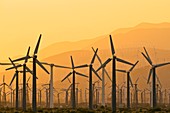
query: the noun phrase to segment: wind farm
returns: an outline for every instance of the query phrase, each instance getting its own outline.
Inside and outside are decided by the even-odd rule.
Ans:
[[[134,112],[139,110],[142,112],[150,112],[156,110],[164,109],[167,110],[170,105],[169,101],[167,100],[169,96],[168,88],[163,89],[160,77],[156,72],[156,68],[168,66],[170,62],[167,61],[163,63],[154,63],[146,47],[143,47],[143,51],[138,51],[139,53],[151,66],[149,73],[148,80],[143,75],[140,75],[139,69],[141,68],[140,59],[131,59],[133,63],[129,60],[122,59],[115,55],[115,48],[112,35],[108,35],[106,39],[108,40],[108,45],[110,45],[111,57],[106,57],[104,62],[98,52],[100,48],[95,49],[92,46],[91,55],[91,59],[90,63],[86,62],[76,65],[71,53],[70,56],[71,66],[65,66],[64,63],[61,65],[55,62],[48,63],[46,60],[39,61],[37,58],[37,55],[42,35],[41,33],[35,48],[33,56],[29,56],[30,50],[30,46],[27,51],[26,56],[18,58],[15,58],[13,61],[9,56],[9,63],[1,63],[1,65],[7,66],[6,71],[7,72],[14,69],[14,75],[8,85],[5,81],[5,74],[3,77],[3,81],[1,85],[1,96],[0,101],[1,105],[5,110],[8,106],[15,111],[26,112],[38,112],[44,110],[54,112],[65,111],[63,110],[69,111],[70,110],[76,112],[90,111],[97,112],[101,111],[108,112],[114,112],[114,113],[123,111]],[[37,69],[35,66],[37,64],[47,73],[37,77]],[[39,81],[43,76],[48,76],[48,81],[45,83],[43,82],[37,85],[35,81]],[[139,82],[143,77],[145,82],[141,83],[147,85],[144,87],[139,86]],[[66,76],[60,75],[57,72],[62,72],[63,70],[69,73]],[[107,66],[112,60],[112,65],[108,67],[111,69],[109,71]],[[55,75],[54,70],[54,66],[58,70]],[[43,72],[38,69],[38,73],[45,73]],[[86,87],[82,87],[81,83],[82,84],[88,86]],[[20,78],[24,79],[20,84]],[[56,81],[55,78],[63,78]],[[16,78],[15,85],[12,84]],[[45,68],[49,66],[49,71]],[[123,76],[121,81],[119,76]],[[132,80],[133,76],[137,79]],[[78,78],[77,74],[78,75],[83,77]],[[136,70],[135,74],[134,74],[133,70]],[[28,71],[29,75],[25,75]],[[32,83],[28,82],[32,79]],[[5,91],[7,87],[9,91]],[[81,59],[80,56],[77,60]],[[140,68],[137,64],[140,64]],[[67,85],[64,85],[64,81]],[[9,95],[9,102],[8,99],[8,94]],[[31,64],[33,65],[31,69]],[[108,88],[108,83],[110,85]],[[24,61],[24,63],[20,62]],[[123,67],[127,69],[123,69]],[[133,61],[138,60],[135,62]],[[71,70],[70,72],[67,71]]]
[[[0,76],[0,112],[7,113],[73,113],[161,113],[170,112],[170,84],[169,80],[170,70],[170,21],[170,1],[165,0],[159,1],[152,0],[132,1],[118,1],[110,0],[106,1],[88,0],[63,1],[49,0],[51,1],[33,0],[26,1],[18,0],[0,0],[0,12],[1,16],[0,23]]]

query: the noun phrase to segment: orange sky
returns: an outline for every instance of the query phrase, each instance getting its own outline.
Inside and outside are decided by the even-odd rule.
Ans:
[[[0,60],[7,59],[8,56],[13,56],[26,54],[27,47],[30,45],[33,49],[40,33],[43,33],[41,48],[45,47],[55,42],[62,41],[68,41],[79,40],[89,38],[93,38],[102,35],[107,34],[118,28],[134,26],[142,22],[158,23],[165,22],[170,22],[170,0],[104,0],[42,0],[0,0],[0,55],[1,53]]]

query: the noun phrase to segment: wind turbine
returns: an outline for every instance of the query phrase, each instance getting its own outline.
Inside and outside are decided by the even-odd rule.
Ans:
[[[170,106],[170,91],[168,94],[169,100],[168,98],[168,103]],[[168,90],[170,90],[169,88]]]
[[[127,75],[127,107],[129,110],[130,106],[130,82],[132,87],[133,87],[133,84],[131,79],[130,74],[134,68],[138,63],[140,61],[137,61],[128,71],[119,69],[116,69],[116,71],[126,73]]]
[[[93,93],[92,91],[93,95],[93,103],[96,103],[97,99],[96,101],[97,98],[95,92],[96,94],[96,86],[97,88],[96,84],[98,83],[98,88],[99,86],[99,82],[101,81],[98,80],[96,81],[94,81],[92,85],[92,89]]]
[[[10,63],[0,63],[0,65],[4,65],[2,66],[6,65],[4,66],[13,65]]]
[[[75,92],[76,96],[76,106],[80,105],[78,104],[79,102],[79,97],[78,99],[79,95],[79,91],[78,86],[79,85],[78,83],[76,89],[75,87],[76,91],[75,90],[76,94]]]
[[[108,73],[105,68],[104,66],[102,69],[102,106],[105,106],[105,73],[111,82],[112,81]],[[98,54],[96,52],[96,56],[100,64],[101,65],[102,65],[102,61]],[[94,53],[95,53],[95,49],[92,47]]]
[[[162,89],[159,89],[159,94],[160,98],[158,99],[160,99],[159,104],[162,105],[163,103],[163,93]]]
[[[85,88],[85,94],[84,92],[85,100],[85,105],[87,106],[88,105],[87,102],[87,90],[89,89]]]
[[[39,101],[39,106],[42,107],[42,100],[41,102],[42,98],[42,90],[46,88],[44,87],[40,89],[38,89],[39,93],[39,97],[38,95],[39,99],[38,98]]]
[[[112,112],[116,112],[116,61],[120,62],[130,65],[134,66],[133,65],[135,64],[130,63],[115,56],[115,52],[113,43],[111,34],[110,36],[110,40],[111,48],[112,55],[111,58],[109,58],[95,71],[97,72],[102,68],[106,66],[111,60],[112,62]]]
[[[9,88],[11,91],[10,90],[11,94],[11,109],[14,105],[14,92],[15,90],[11,87],[13,86],[9,87]]]
[[[45,86],[46,98],[46,108],[50,107],[49,106],[49,88],[46,88]]]
[[[59,109],[60,107],[60,94],[64,92],[57,92],[58,105]]]
[[[95,90],[94,92],[94,96],[95,94],[96,96],[95,102],[96,100],[95,104],[96,102],[96,107],[99,103],[99,97],[100,93],[99,92],[101,89],[101,87],[96,86],[94,90]]]
[[[27,94],[26,92],[27,99],[26,97],[27,101],[26,100],[28,106],[29,105],[30,105],[29,97],[30,99],[29,95],[29,91],[31,91],[31,88],[30,88],[28,83],[31,77],[30,76],[27,80],[26,84],[26,88]]]
[[[19,58],[12,61],[15,62],[22,60],[25,60],[22,66],[23,66],[23,71],[20,72],[23,73],[23,90],[22,88],[23,93],[21,94],[23,94],[22,99],[23,97],[22,101],[23,99],[22,103],[23,101],[22,106],[24,111],[26,111],[27,102],[26,101],[26,73],[27,71],[31,73],[32,75],[33,73],[26,65],[27,62],[29,58],[32,58],[29,56],[30,48],[31,47],[29,47],[25,57]]]
[[[122,83],[117,85],[116,84],[118,91],[118,102],[117,102],[119,107],[122,106],[123,102],[122,100],[124,99],[122,99],[123,95],[123,91],[122,90],[124,86],[125,82]],[[111,88],[111,87],[112,86],[108,87]]]
[[[1,93],[2,91],[2,86],[0,89],[0,103],[1,105],[2,99],[1,100],[2,95]]]
[[[31,77],[29,77],[26,82],[26,94],[22,94],[25,92],[23,92],[24,88],[22,86],[21,92],[22,90],[21,95],[22,93],[21,99],[22,97],[22,106],[23,108],[23,104],[26,103],[26,106],[30,105],[29,104],[29,89],[31,92],[31,89],[28,84],[29,81]],[[28,72],[32,74],[31,70],[29,71],[26,70],[25,73]],[[26,102],[23,102],[24,101],[25,101],[23,96],[27,96],[24,98],[26,98]],[[24,71],[19,71],[20,73],[24,73]],[[23,85],[23,83],[22,83],[18,85]],[[27,108],[22,109],[25,111],[26,109]],[[38,78],[37,77],[37,79],[38,79]],[[25,105],[24,104],[24,106],[25,106]]]
[[[93,88],[92,77],[92,73],[93,73],[101,80],[102,80],[96,71],[94,70],[93,65],[95,59],[98,49],[96,49],[96,50],[89,65],[89,109],[92,110],[93,108]]]
[[[170,64],[170,62],[163,63],[159,64],[153,64],[153,63],[145,47],[144,48],[145,54],[142,52],[141,51],[142,54],[150,65],[151,65],[151,68],[149,74],[147,83],[149,83],[151,76],[152,74],[152,97],[151,95],[152,99],[150,100],[152,100],[151,105],[151,107],[155,108],[157,105],[156,90],[156,70],[159,66],[160,67]]]
[[[23,100],[22,96],[23,88],[22,87],[18,90],[19,98],[19,107],[22,108],[22,104]],[[20,85],[20,84],[19,83],[19,85]]]
[[[80,94],[80,104],[82,105],[83,104],[83,100],[82,89],[79,90]]]
[[[68,67],[56,65],[52,63],[41,62],[41,64],[43,64],[49,66],[50,66],[50,90],[49,88],[50,92],[50,95],[49,93],[50,99],[49,101],[51,102],[49,102],[50,104],[50,108],[53,108],[53,69],[54,67],[58,68],[62,68],[71,69]]]
[[[40,42],[41,38],[41,34],[40,33],[39,39],[37,43],[36,47],[34,51],[33,58],[33,85],[32,100],[32,104],[33,112],[36,112],[36,102],[37,104],[36,97],[36,64],[38,64],[45,72],[49,74],[49,73],[46,69],[37,59],[37,55]]]
[[[33,85],[32,89],[33,87],[32,94],[32,106],[33,112],[36,112],[37,108],[36,103],[37,103],[36,96],[36,89],[37,91],[36,86],[37,85],[36,82],[37,77],[36,74],[36,64],[38,64],[48,75],[49,73],[47,70],[41,63],[37,58],[38,51],[41,39],[41,36],[43,35],[40,34],[37,44],[35,48],[34,53],[32,57],[28,56],[18,59],[17,61],[24,60],[27,58],[28,59],[29,58],[33,58],[33,84],[31,85]]]
[[[89,77],[85,75],[75,71],[75,69],[80,68],[87,67],[86,63],[85,65],[75,66],[73,60],[72,55],[71,58],[70,56],[71,60],[72,68],[71,66],[72,72],[69,73],[61,82],[62,82],[66,79],[71,75],[73,75],[72,82],[73,86],[72,84],[72,96],[73,94],[72,98],[73,96],[72,101],[72,108],[75,109],[76,108],[75,95],[75,76],[76,74],[84,77]]]
[[[15,69],[15,73],[10,83],[10,87],[12,83],[15,78],[16,78],[16,96],[15,94],[16,98],[15,97],[16,102],[15,105],[16,103],[16,109],[18,109],[19,105],[18,107],[19,103],[19,97],[18,93],[19,89],[18,90],[19,86],[19,79],[18,81],[19,77],[19,75],[18,77],[19,73],[18,68],[23,66],[21,64],[17,65],[15,65],[13,61],[11,59],[10,57],[9,59],[11,62],[13,66],[13,67],[5,69],[8,70]]]
[[[156,92],[157,99],[157,103],[160,103],[160,98],[159,87],[161,89],[159,85],[160,84],[156,84],[157,91]]]
[[[9,91],[7,92],[6,93],[6,98],[7,100],[6,99],[7,103],[9,103],[7,102],[12,103],[11,94],[11,92]],[[9,97],[8,99],[7,97],[8,95]],[[8,106],[8,105],[7,104],[7,106]]]
[[[167,92],[165,88],[164,90],[161,90],[161,103],[162,105],[166,105],[167,96]]]
[[[141,101],[142,107],[145,103],[145,88],[142,92],[141,90]]]
[[[6,106],[6,97],[5,86],[8,86],[9,88],[9,85],[5,83],[5,75],[3,75],[3,82],[0,86],[4,87],[3,88],[3,101]]]
[[[50,84],[42,84],[42,86],[46,89],[45,93],[46,91],[46,107],[49,108],[49,101],[50,97],[49,92],[50,94],[49,88],[50,90]],[[48,88],[46,87],[44,86],[48,86]]]
[[[134,86],[135,90],[135,106],[137,109],[138,105],[138,91],[140,91],[138,88],[138,83],[137,85],[139,78],[140,77],[138,77],[135,82]]]
[[[72,86],[72,84],[66,89],[61,89],[61,91],[65,91],[65,103],[67,107],[68,105],[68,97],[69,93],[68,92]]]

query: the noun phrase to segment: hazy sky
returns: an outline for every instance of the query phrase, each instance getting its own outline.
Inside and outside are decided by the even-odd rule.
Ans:
[[[25,54],[28,46],[34,47],[40,33],[43,33],[41,48],[45,47],[55,42],[64,41],[68,41],[79,40],[83,39],[92,38],[102,35],[107,34],[118,28],[134,26],[142,22],[160,23],[163,22],[170,22],[170,0],[0,0],[0,55],[1,53],[0,59],[7,59],[8,56],[13,56]]]

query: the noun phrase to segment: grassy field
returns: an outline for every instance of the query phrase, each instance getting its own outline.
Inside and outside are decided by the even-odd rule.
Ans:
[[[51,109],[43,108],[37,108],[37,113],[112,113],[111,108],[107,108],[102,107],[98,108],[94,110],[89,110],[86,108],[78,108],[74,110],[70,108],[55,108]],[[162,109],[163,108],[149,109],[144,108],[132,109],[130,110],[123,108],[119,109],[118,108],[116,113],[170,113],[170,108]],[[17,110],[16,110],[13,108],[0,108],[0,113],[24,113],[21,109]],[[32,111],[29,107],[25,113],[31,113]]]

